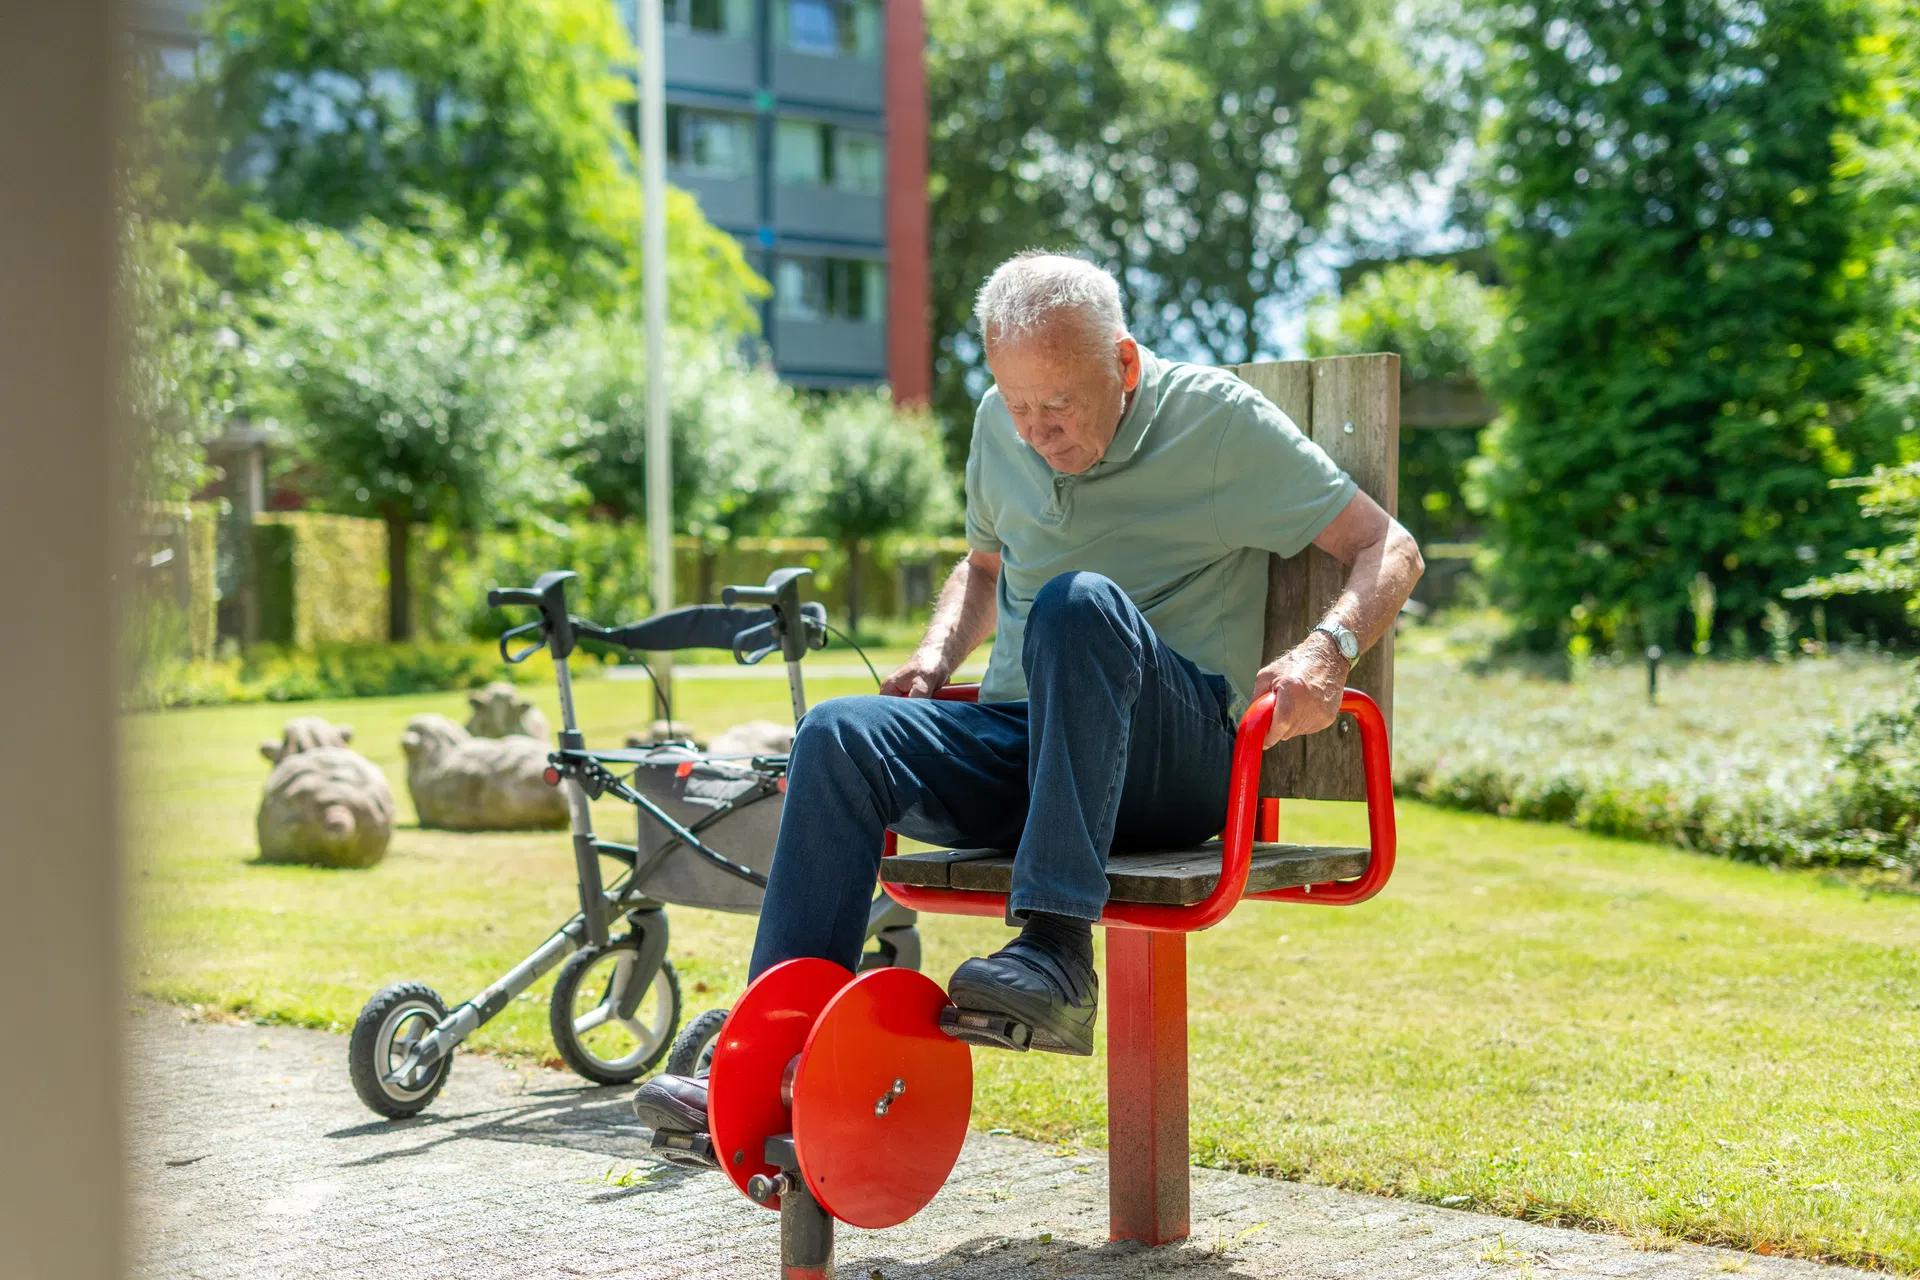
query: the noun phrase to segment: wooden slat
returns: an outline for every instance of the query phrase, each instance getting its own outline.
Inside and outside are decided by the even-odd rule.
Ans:
[[[952,866],[955,862],[1004,856],[1004,851],[985,849],[962,849],[900,855],[882,860],[881,868],[882,878],[890,883],[924,887],[949,887]]]
[[[1237,366],[1233,371],[1275,402],[1390,514],[1397,513],[1399,380],[1397,355],[1383,354]],[[1344,718],[1332,730],[1293,742],[1277,744],[1264,758],[1262,794],[1287,798],[1357,800],[1365,798],[1357,734]],[[1300,642],[1338,594],[1348,570],[1316,548],[1286,561],[1276,558],[1270,571],[1265,648],[1269,660]],[[1348,682],[1379,700],[1391,723],[1392,660],[1390,635],[1363,656]]]
[[[1123,902],[1187,905],[1202,900],[1216,883],[1221,859],[1217,843],[1184,850],[1112,855],[1108,868],[1111,898]],[[1012,886],[1013,854],[995,850],[966,850],[899,856],[882,861],[881,878],[891,883],[1009,893]],[[1361,848],[1255,844],[1246,892],[1251,893],[1357,876],[1365,870],[1369,852]]]
[[[1305,556],[1284,559],[1275,555],[1269,559],[1268,590],[1262,657],[1269,661],[1293,645],[1319,616],[1311,596]],[[1312,361],[1285,361],[1234,366],[1233,371],[1281,409],[1311,439]],[[1278,743],[1267,752],[1263,762],[1262,791],[1266,794],[1292,795],[1298,793],[1284,789],[1304,772],[1304,740],[1297,739]]]

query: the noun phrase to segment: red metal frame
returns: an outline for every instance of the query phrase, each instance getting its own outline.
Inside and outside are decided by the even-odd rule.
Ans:
[[[1391,785],[1391,763],[1384,715],[1370,695],[1348,688],[1343,694],[1340,711],[1353,717],[1360,733],[1370,844],[1369,864],[1360,878],[1246,894],[1254,840],[1277,834],[1279,804],[1259,793],[1262,756],[1275,702],[1272,693],[1256,698],[1240,719],[1232,758],[1227,817],[1221,840],[1222,868],[1214,889],[1198,903],[1181,906],[1109,902],[1098,923],[1117,928],[1182,934],[1208,928],[1225,918],[1243,898],[1334,906],[1359,904],[1377,894],[1391,878],[1397,841]],[[973,890],[886,884],[882,888],[899,904],[918,911],[1005,918],[1006,895]],[[937,700],[977,701],[978,686],[960,684],[936,691]],[[887,832],[882,856],[894,856],[898,845],[894,833]]]

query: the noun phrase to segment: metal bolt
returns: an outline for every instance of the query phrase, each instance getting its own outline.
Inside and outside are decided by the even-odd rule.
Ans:
[[[904,1080],[897,1077],[893,1082],[891,1088],[891,1093],[893,1097],[898,1097],[904,1094],[906,1087]]]
[[[888,1114],[890,1107],[889,1097],[884,1096],[874,1105],[874,1113],[876,1117],[884,1117]]]
[[[1352,421],[1348,420],[1343,422],[1343,433],[1350,435],[1354,433],[1354,425]]]

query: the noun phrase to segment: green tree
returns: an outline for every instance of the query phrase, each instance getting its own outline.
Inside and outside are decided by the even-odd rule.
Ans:
[[[1502,319],[1499,291],[1450,265],[1408,260],[1369,273],[1345,291],[1336,303],[1309,316],[1308,353],[1313,357],[1383,351],[1399,354],[1403,390],[1417,383],[1475,384]],[[1400,445],[1400,518],[1421,541],[1457,538],[1468,533],[1465,492],[1468,466],[1477,455],[1478,427],[1403,430]]]
[[[954,516],[950,484],[942,463],[940,442],[925,412],[896,407],[886,389],[840,393],[824,403],[805,449],[815,459],[814,491],[805,509],[807,528],[840,543],[846,557],[849,630],[860,624],[863,554],[868,542],[886,534],[944,528]]]
[[[1920,460],[1897,467],[1880,467],[1870,476],[1836,482],[1839,487],[1862,489],[1860,504],[1864,515],[1879,522],[1891,537],[1883,546],[1848,551],[1853,568],[1787,590],[1789,598],[1828,598],[1887,593],[1901,598],[1910,622],[1920,626]]]
[[[1853,243],[1859,204],[1835,178],[1836,139],[1859,119],[1866,79],[1855,53],[1864,28],[1853,0],[1764,0],[1738,7],[1716,0],[1617,5],[1608,0],[1545,0],[1501,8],[1492,84],[1503,107],[1493,132],[1487,180],[1513,319],[1489,379],[1505,415],[1490,435],[1489,493],[1499,560],[1496,582],[1527,639],[1545,644],[1575,632],[1597,640],[1677,640],[1690,584],[1704,572],[1715,587],[1721,621],[1749,629],[1783,589],[1839,562],[1864,536],[1858,512],[1828,481],[1890,457],[1888,433],[1856,413],[1864,365],[1839,342],[1866,311],[1868,292]]]
[[[278,414],[311,470],[316,496],[333,509],[380,517],[387,525],[391,638],[408,638],[412,611],[410,553],[413,525],[420,520],[468,528],[559,502],[568,492],[563,475],[550,459],[567,417],[562,393],[537,327],[544,302],[537,287],[483,240],[465,240],[455,248],[370,221],[350,234],[319,228],[304,229],[301,254],[274,295],[264,302],[251,351],[257,367],[248,387],[262,409]]]
[[[128,340],[123,395],[128,416],[140,434],[140,447],[133,452],[134,481],[130,491],[149,502],[179,502],[187,499],[208,479],[204,448],[233,410],[238,337],[225,321],[217,290],[182,246],[188,237],[180,226],[131,214],[122,218],[118,293]]]
[[[1040,245],[1082,253],[1115,271],[1128,295],[1134,331],[1147,343],[1228,362],[1265,354],[1283,307],[1298,293],[1308,250],[1332,235],[1364,241],[1368,229],[1352,214],[1358,191],[1377,203],[1432,166],[1459,134],[1459,106],[1406,50],[1420,46],[1412,11],[1385,0],[1237,0],[1181,5],[1115,0],[1008,5],[989,0],[939,0],[928,11],[935,401],[957,460],[986,377],[970,318],[972,295],[993,267],[1019,249]]]
[[[636,291],[641,202],[631,121],[633,49],[610,0],[217,0],[205,13],[210,47],[202,76],[175,107],[199,146],[175,159],[169,188],[191,216],[252,201],[280,219],[351,229],[369,217],[427,232],[419,216],[422,194],[453,208],[468,226],[496,228],[531,280],[556,283],[559,295],[605,306]],[[712,227],[684,191],[669,193],[669,299],[676,324],[746,333],[758,325],[751,301],[767,292],[732,238]]]
[[[701,547],[699,599],[710,598],[715,552],[730,539],[763,531],[793,506],[804,483],[802,456],[794,447],[804,428],[804,416],[795,394],[768,367],[747,362],[734,345],[683,331],[669,331],[666,352],[670,370],[669,419],[675,532],[697,538]],[[643,514],[647,468],[646,441],[647,374],[643,330],[631,318],[581,316],[554,345],[565,351],[567,402],[577,413],[560,454],[595,506],[622,517]]]

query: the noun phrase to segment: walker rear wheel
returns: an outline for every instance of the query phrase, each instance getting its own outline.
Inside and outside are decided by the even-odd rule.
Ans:
[[[667,1052],[680,1017],[681,997],[676,973],[670,961],[663,960],[654,974],[639,973],[639,940],[631,937],[615,939],[606,947],[586,947],[569,958],[556,979],[550,1002],[550,1029],[558,1052],[572,1071],[601,1085],[626,1085],[646,1074]]]

